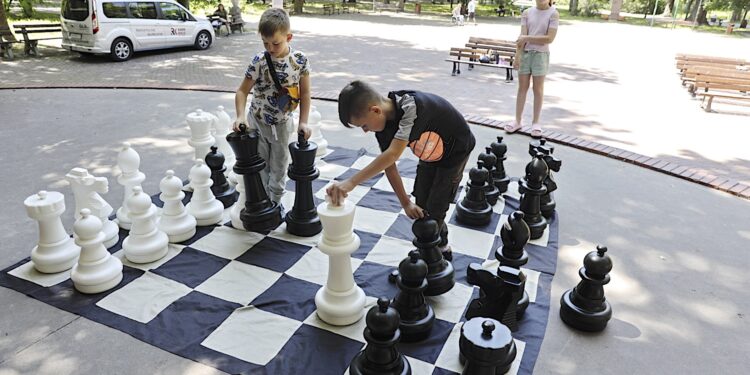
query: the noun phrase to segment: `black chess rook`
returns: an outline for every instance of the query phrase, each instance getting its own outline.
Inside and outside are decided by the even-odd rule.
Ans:
[[[262,232],[273,230],[282,222],[281,209],[278,203],[269,199],[259,173],[266,167],[266,162],[258,155],[258,148],[259,136],[256,130],[248,132],[243,125],[240,132],[229,133],[226,138],[236,157],[233,171],[243,177],[246,199],[244,206],[239,217],[247,231]]]
[[[354,375],[411,375],[411,369],[406,357],[401,354],[396,347],[401,335],[399,328],[399,314],[394,308],[389,306],[389,299],[382,297],[378,299],[377,305],[372,307],[366,314],[366,327],[364,331],[364,337],[367,343],[366,348],[354,357],[349,368],[349,374]]]
[[[428,270],[427,264],[421,259],[418,250],[413,250],[399,265],[399,273],[397,284],[400,290],[390,305],[399,312],[401,321],[399,327],[402,335],[401,342],[413,342],[425,340],[429,335],[435,319],[435,315],[431,306],[425,302],[424,293],[428,286],[426,278]]]
[[[606,254],[607,248],[600,245],[597,250],[588,253],[584,259],[584,265],[579,271],[579,275],[582,279],[575,288],[566,291],[561,298],[560,318],[568,325],[576,329],[584,331],[595,332],[604,330],[612,315],[612,310],[611,306],[604,296],[604,287],[610,280],[609,273],[613,266],[611,258]]]
[[[234,187],[230,185],[225,176],[226,168],[224,165],[225,161],[224,155],[218,151],[218,146],[211,146],[210,151],[205,158],[206,165],[211,169],[211,179],[213,182],[211,189],[216,199],[220,201],[224,208],[230,207],[237,199],[238,195]]]
[[[288,174],[289,178],[295,181],[295,199],[293,209],[286,214],[285,219],[287,231],[294,235],[304,237],[310,237],[322,232],[322,227],[313,198],[312,181],[318,178],[320,174],[319,170],[315,166],[315,157],[317,150],[317,146],[314,142],[310,142],[305,139],[303,132],[299,132],[297,142],[293,142],[288,145],[292,161],[288,169]]]
[[[487,201],[485,194],[487,188],[488,174],[487,170],[483,168],[483,163],[481,160],[477,162],[477,167],[470,170],[469,175],[469,179],[468,190],[465,197],[456,205],[456,219],[460,222],[468,225],[477,226],[482,226],[487,224],[491,221],[492,207]]]
[[[428,285],[424,292],[425,296],[436,296],[444,293],[452,289],[455,283],[455,273],[452,263],[445,259],[437,246],[440,241],[439,230],[439,226],[436,220],[429,217],[425,217],[414,221],[412,228],[415,237],[412,242],[418,250],[421,257],[427,265],[428,271],[426,278]]]
[[[546,187],[542,184],[548,173],[548,168],[543,159],[543,153],[537,153],[533,159],[526,165],[524,178],[519,183],[519,192],[521,193],[520,206],[520,210],[524,212],[524,220],[530,228],[530,239],[538,239],[542,236],[547,226],[547,219],[541,214],[540,205],[540,197],[546,193]]]
[[[467,269],[467,283],[480,287],[480,297],[471,301],[465,315],[467,319],[478,317],[488,317],[498,320],[512,331],[516,331],[518,327],[517,308],[518,302],[523,296],[525,279],[525,275],[515,268],[504,266],[499,266],[495,275],[475,263],[471,263]]]
[[[461,335],[459,341],[460,354],[459,358],[464,367],[462,375],[493,375],[506,373],[510,368],[517,355],[517,348],[508,328],[495,319],[483,317],[476,317],[465,322],[461,328]]]
[[[494,185],[498,188],[499,192],[502,194],[508,191],[508,186],[510,182],[510,177],[506,175],[504,164],[505,159],[506,161],[507,146],[503,141],[503,136],[497,136],[497,141],[491,143],[490,147],[492,152],[496,158],[496,163],[492,176]]]

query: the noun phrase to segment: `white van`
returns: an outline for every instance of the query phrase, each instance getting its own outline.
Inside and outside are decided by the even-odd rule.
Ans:
[[[114,61],[126,61],[137,51],[193,45],[198,49],[205,49],[209,48],[215,36],[213,27],[207,19],[198,19],[182,6],[173,0],[63,0],[61,5],[62,41],[62,48],[83,53],[102,54],[109,54]]]

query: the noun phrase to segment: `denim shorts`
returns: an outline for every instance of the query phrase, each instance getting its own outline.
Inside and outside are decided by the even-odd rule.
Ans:
[[[523,52],[520,65],[518,72],[519,75],[523,75],[542,76],[547,75],[549,68],[549,52],[543,52],[530,50]]]

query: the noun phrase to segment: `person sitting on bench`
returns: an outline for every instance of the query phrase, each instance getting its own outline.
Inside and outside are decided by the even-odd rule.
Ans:
[[[219,3],[216,9],[213,14],[212,26],[218,31],[219,31],[223,25],[227,31],[227,36],[230,32],[230,25],[228,21],[228,15],[222,3]]]

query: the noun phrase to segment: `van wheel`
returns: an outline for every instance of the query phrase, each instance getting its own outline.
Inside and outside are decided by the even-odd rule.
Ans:
[[[212,42],[211,36],[209,32],[205,30],[202,30],[197,36],[194,44],[196,49],[203,50],[209,48]]]
[[[111,55],[112,60],[119,62],[125,61],[131,58],[133,53],[132,44],[128,39],[124,38],[118,38],[112,43],[110,57]]]

